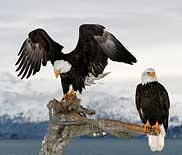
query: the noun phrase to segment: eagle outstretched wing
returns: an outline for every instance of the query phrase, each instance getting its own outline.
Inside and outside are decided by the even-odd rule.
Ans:
[[[54,59],[54,55],[56,55],[56,50],[55,48],[61,48],[60,51],[63,47],[62,46],[52,40],[48,35],[43,29],[36,29],[28,34],[28,37],[24,42],[18,54],[19,57],[15,65],[18,65],[16,71],[19,71],[18,76],[22,75],[21,79],[22,79],[26,76],[27,79],[28,77],[29,79],[30,75],[34,75],[35,73],[39,72],[39,71],[41,67],[41,63],[44,67],[47,63],[47,61]],[[53,49],[54,47],[54,50],[51,49]]]
[[[136,58],[115,38],[112,34],[106,31],[104,26],[95,24],[85,24],[80,26],[79,31],[79,38],[78,43],[75,49],[72,53],[66,54],[65,53],[65,57],[74,64],[72,65],[77,67],[77,70],[80,70],[80,74],[84,79],[90,72],[96,77],[103,72],[104,69],[108,62],[107,63],[108,58],[114,61],[122,62],[132,64],[136,62]],[[16,63],[17,67],[16,71],[20,71],[19,72],[18,76],[22,75],[21,79],[25,77],[27,78],[36,73],[41,69],[41,63],[44,67],[50,59],[52,65],[55,60],[65,59],[62,57],[64,54],[60,52],[64,46],[62,46],[52,40],[46,32],[42,29],[37,29],[29,33],[28,38],[24,42],[22,46],[18,55],[19,57]]]
[[[107,63],[108,58],[109,58],[113,61],[123,62],[125,63],[132,64],[136,62],[137,61],[135,57],[125,48],[115,36],[110,33],[106,31],[104,26],[95,24],[85,24],[80,26],[79,31],[79,38],[78,43],[75,50],[74,50],[76,57],[80,57],[84,60],[81,61],[87,61],[88,71],[92,73],[95,77],[102,73]]]

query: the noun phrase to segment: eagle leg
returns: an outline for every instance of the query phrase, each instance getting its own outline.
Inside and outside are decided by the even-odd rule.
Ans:
[[[151,127],[156,130],[154,131],[159,134],[161,131],[158,121],[156,121],[156,124]]]
[[[148,129],[152,127],[151,126],[148,120],[147,121],[145,125],[144,123],[144,132],[147,132]]]

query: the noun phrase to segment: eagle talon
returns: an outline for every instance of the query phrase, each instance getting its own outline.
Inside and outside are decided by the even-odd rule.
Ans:
[[[147,121],[145,125],[144,123],[144,132],[146,133],[148,130],[149,128],[150,130],[151,126],[148,120]]]
[[[76,96],[76,94],[74,90],[71,90],[69,93],[65,94],[64,95],[62,99],[60,100],[62,101],[69,100],[70,97],[72,97]]]
[[[68,97],[72,97],[76,96],[76,94],[74,90],[72,89],[67,95]]]
[[[63,98],[62,96],[61,102],[62,102],[68,99],[68,94],[64,94]]]
[[[158,121],[157,121],[155,125],[152,126],[152,129],[155,129],[155,132],[159,134],[161,131]]]

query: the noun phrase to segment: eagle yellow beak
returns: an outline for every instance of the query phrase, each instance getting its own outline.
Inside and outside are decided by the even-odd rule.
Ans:
[[[61,73],[60,70],[54,70],[55,76],[57,79],[58,77]]]
[[[155,76],[156,78],[155,72],[149,72],[148,75],[154,78]]]

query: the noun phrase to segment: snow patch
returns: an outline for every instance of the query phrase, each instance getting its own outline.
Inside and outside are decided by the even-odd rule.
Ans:
[[[33,122],[37,122],[44,121],[48,120],[48,110],[46,105],[50,99],[55,98],[59,100],[63,95],[60,80],[50,79],[23,80],[20,80],[8,73],[3,73],[0,77],[0,112],[0,116],[8,115],[12,119],[21,115],[26,121]],[[96,115],[93,117],[107,118],[111,118],[124,121],[141,123],[138,113],[136,109],[135,100],[135,91],[137,83],[132,82],[120,81],[114,81],[110,82],[106,81],[102,81],[106,79],[101,79],[94,85],[90,87],[86,87],[86,91],[83,91],[82,95],[77,96],[82,99],[82,105],[86,107],[91,108],[96,110]],[[171,126],[177,126],[182,125],[182,111],[181,113],[182,105],[182,94],[169,94],[170,100],[171,102],[169,124]]]

